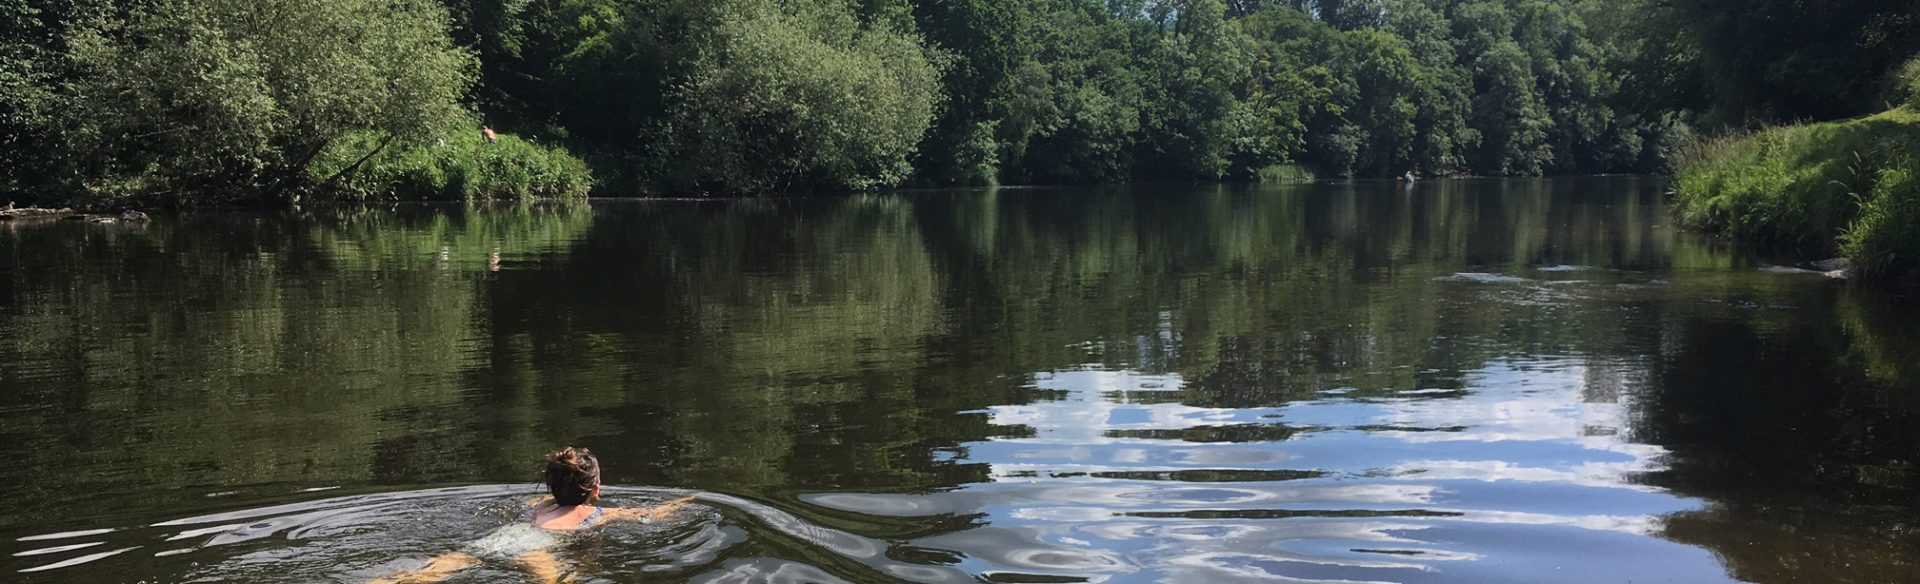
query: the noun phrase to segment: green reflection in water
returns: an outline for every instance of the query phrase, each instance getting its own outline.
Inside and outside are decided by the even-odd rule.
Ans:
[[[1829,524],[1818,537],[1856,537],[1912,515],[1914,431],[1916,325],[1910,310],[1812,278],[1762,272],[1755,261],[1672,229],[1655,183],[1609,179],[1307,185],[1000,190],[801,200],[611,202],[568,206],[316,210],[289,217],[198,213],[139,227],[80,224],[0,225],[0,455],[22,463],[0,467],[0,493],[18,505],[0,515],[0,532],[43,532],[76,491],[112,512],[82,522],[153,521],[192,511],[296,498],[291,489],[340,486],[363,489],[531,480],[527,462],[558,443],[586,444],[603,453],[613,483],[686,485],[782,502],[817,491],[927,492],[990,480],[991,464],[959,456],[971,444],[1033,435],[1035,428],[991,424],[979,409],[1061,398],[1035,375],[1084,369],[1133,371],[1181,381],[1124,396],[1128,401],[1247,409],[1316,400],[1457,399],[1469,374],[1494,362],[1563,355],[1588,360],[1585,401],[1634,403],[1633,427],[1607,429],[1671,451],[1671,468],[1637,478],[1713,504],[1669,519],[1672,537],[1729,554],[1727,530],[1774,525],[1779,549],[1805,544],[1788,519],[1768,520],[1764,505],[1793,499],[1808,512],[1878,504],[1880,522]],[[1275,422],[1113,432],[1115,438],[1200,444],[1281,442],[1328,429]],[[1095,478],[1243,483],[1325,479],[1325,469],[1096,472]],[[934,527],[800,508],[807,522],[880,535],[966,527],[951,517]],[[1742,552],[1727,556],[1738,577],[1766,581],[1804,568],[1755,565]],[[1859,551],[1862,566],[1907,565],[1907,548]],[[1339,431],[1451,433],[1463,428],[1357,425]]]

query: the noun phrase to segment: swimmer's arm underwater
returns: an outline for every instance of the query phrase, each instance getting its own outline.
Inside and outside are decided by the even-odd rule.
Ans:
[[[631,520],[647,522],[670,515],[688,502],[692,501],[694,497],[688,496],[663,503],[652,507],[634,508],[609,508],[604,510],[608,520]]]
[[[433,558],[421,569],[397,574],[373,580],[367,584],[374,584],[431,583],[447,579],[457,572],[459,572],[480,562],[477,557],[464,553],[450,553]]]

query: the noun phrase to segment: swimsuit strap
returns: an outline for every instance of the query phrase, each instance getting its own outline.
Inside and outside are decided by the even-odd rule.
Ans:
[[[594,511],[589,517],[583,520],[579,527],[580,528],[585,528],[593,526],[596,522],[596,521],[602,517],[604,511],[603,507],[595,506]]]

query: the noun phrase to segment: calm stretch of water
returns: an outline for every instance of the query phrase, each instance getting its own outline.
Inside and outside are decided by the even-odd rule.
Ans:
[[[669,522],[611,525],[560,550],[578,582],[1914,582],[1920,570],[1920,311],[1811,275],[1789,272],[1673,229],[1656,184],[1628,179],[1290,186],[968,191],[804,200],[611,202],[555,207],[322,209],[285,214],[195,213],[140,226],[77,223],[0,224],[0,582],[358,582],[422,564],[511,520],[530,493],[541,453],[571,443],[601,454],[615,503],[638,504],[693,492],[700,501]],[[511,563],[484,563],[451,582],[532,581]]]

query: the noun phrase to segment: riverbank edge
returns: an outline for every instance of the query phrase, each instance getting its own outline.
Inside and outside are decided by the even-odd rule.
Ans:
[[[1685,227],[1812,260],[1843,257],[1863,283],[1906,289],[1920,287],[1920,190],[1920,110],[1904,107],[1855,119],[1773,127],[1698,141],[1676,161],[1671,196],[1676,220]]]
[[[141,211],[128,209],[117,212],[94,210],[79,210],[69,207],[50,208],[42,207],[15,207],[10,205],[0,209],[0,222],[38,222],[72,220],[79,220],[100,223],[145,223],[151,220],[147,214]]]

